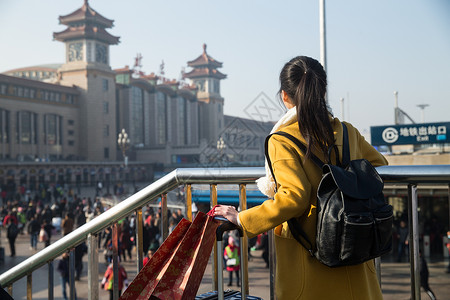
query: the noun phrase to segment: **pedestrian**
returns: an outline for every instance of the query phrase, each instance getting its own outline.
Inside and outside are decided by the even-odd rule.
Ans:
[[[45,247],[49,246],[51,243],[51,241],[52,233],[55,228],[51,223],[49,223],[47,219],[44,219],[42,226],[41,226],[42,228],[46,235],[45,240],[40,240],[43,241],[45,243]],[[40,237],[41,239],[41,235],[42,229],[40,232]],[[44,233],[42,234],[43,236],[44,234]]]
[[[225,248],[224,252],[224,256],[226,263],[226,269],[229,273],[229,281],[228,286],[232,286],[233,272],[236,274],[237,285],[239,288],[240,284],[239,278],[240,264],[240,250],[239,246],[236,245],[235,240],[232,236],[228,236],[228,244]]]
[[[127,220],[124,220],[121,225],[120,228],[121,228],[119,236],[119,243],[121,246],[121,253],[123,256],[123,261],[126,261],[126,253],[131,261],[132,257],[131,251],[133,246],[131,239],[130,228]]]
[[[177,210],[177,225],[184,217],[184,216],[181,209],[179,207]]]
[[[7,214],[3,219],[3,224],[9,224],[9,220],[12,220],[13,223],[18,226],[18,220],[16,214],[16,210],[15,208],[13,209],[9,209],[7,210]]]
[[[148,262],[153,257],[154,251],[151,249],[150,248],[147,252],[147,254],[143,261],[143,265],[145,266]]]
[[[86,215],[83,208],[81,207],[79,207],[76,212],[76,226],[77,228],[80,227],[86,223]]]
[[[419,251],[420,259],[420,278],[421,286],[425,291],[430,298],[432,300],[436,300],[435,294],[433,292],[429,286],[428,280],[429,278],[429,272],[426,260],[423,256],[421,251]]]
[[[64,236],[68,234],[73,231],[74,225],[74,221],[71,213],[67,213],[65,217],[61,224],[63,235]]]
[[[401,220],[399,226],[397,230],[398,242],[398,249],[397,262],[401,262],[403,257],[405,255],[405,251],[409,261],[409,250],[408,252],[409,246],[408,248],[409,240],[409,230],[404,220]]]
[[[14,220],[10,218],[9,220],[8,218],[7,229],[7,238],[9,242],[10,248],[10,256],[13,257],[16,255],[15,246],[15,241],[19,233],[19,229],[16,223],[14,223]]]
[[[83,264],[82,260],[83,256],[87,253],[87,249],[88,250],[85,242],[82,242],[82,243],[76,246],[74,250],[75,262],[75,280],[79,281],[82,273],[83,268]]]
[[[269,250],[268,233],[266,232],[261,235],[261,242],[259,248],[260,249],[262,249],[262,257],[264,261],[266,264],[266,268],[269,268]]]
[[[106,270],[101,284],[103,289],[108,291],[110,296],[110,300],[114,300],[113,293],[113,263],[111,263]],[[118,262],[118,282],[119,296],[121,295],[123,287],[128,287],[127,273],[126,272],[123,266]]]
[[[317,213],[315,209],[317,200],[316,193],[323,172],[311,161],[312,153],[327,163],[329,150],[336,146],[342,158],[343,125],[340,120],[333,117],[326,99],[326,90],[327,82],[325,70],[317,60],[303,56],[294,58],[284,65],[280,74],[280,97],[288,111],[275,125],[272,132],[281,130],[294,136],[306,145],[307,151],[303,153],[291,140],[279,135],[272,136],[268,142],[268,152],[277,183],[272,178],[270,169],[266,166],[266,176],[257,181],[258,188],[270,198],[258,206],[239,212],[232,206],[219,205],[215,209],[214,215],[222,215],[235,224],[240,225],[249,238],[274,228],[277,266],[276,277],[276,296],[278,300],[313,299],[363,299],[367,300],[382,299],[382,293],[377,279],[373,260],[356,265],[331,268],[322,264],[294,239],[286,221],[296,217],[310,241],[315,241]],[[348,133],[351,160],[365,158],[376,167],[387,164],[387,160],[365,140],[358,130],[346,122]],[[336,155],[332,152],[331,161],[336,164]]]
[[[70,288],[69,277],[70,279],[69,259],[69,253],[65,252],[66,253],[63,253],[61,258],[58,262],[57,270],[60,274],[61,285],[62,287],[62,293],[64,300],[68,300],[66,289],[67,284]],[[76,289],[75,291],[75,300],[76,298]]]
[[[38,237],[41,227],[41,225],[37,219],[36,216],[32,216],[28,225],[28,232],[30,236],[30,250],[37,250],[37,245]]]
[[[18,225],[20,234],[23,234],[23,232],[25,225],[27,222],[26,216],[24,211],[22,207],[19,207],[17,211],[18,211],[17,214]]]
[[[103,185],[101,181],[98,181],[97,186],[96,196],[100,196],[102,195],[102,191]]]

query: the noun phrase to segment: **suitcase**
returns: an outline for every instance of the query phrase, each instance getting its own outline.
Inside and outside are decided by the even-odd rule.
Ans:
[[[213,291],[196,296],[195,300],[216,300],[214,299],[223,300],[237,300],[243,299],[242,295],[246,291],[245,280],[243,280],[243,271],[240,267],[241,291],[228,290],[224,291],[224,284],[223,271],[219,271],[223,269],[223,233],[227,231],[238,230],[240,239],[240,244],[242,245],[243,232],[240,227],[230,222],[226,219],[221,217],[214,217],[217,219],[225,222],[219,226],[216,231],[217,249],[217,269],[219,270],[218,275],[218,291]],[[252,300],[262,300],[262,298],[248,295],[247,294],[245,299]],[[240,255],[240,261],[243,262],[243,252],[241,248]]]

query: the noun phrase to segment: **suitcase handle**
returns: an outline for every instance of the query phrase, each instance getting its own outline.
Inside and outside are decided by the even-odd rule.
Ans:
[[[222,224],[217,228],[216,233],[216,237],[217,241],[222,241],[223,239],[223,233],[227,231],[236,230],[238,230],[239,234],[239,237],[242,238],[243,236],[243,231],[241,227],[227,220],[227,221]],[[222,220],[222,218],[221,218],[217,218],[215,219]]]
[[[218,277],[218,300],[224,300],[223,273],[223,250],[222,246],[223,240],[223,234],[225,231],[238,230],[241,242],[244,235],[243,236],[243,231],[241,227],[229,221],[222,217],[216,217],[217,220],[224,221],[216,230],[217,248],[218,248],[217,255]],[[240,270],[241,274],[241,295],[242,299],[247,299],[245,292],[247,289],[245,285],[246,283],[243,277],[243,270],[241,266]],[[245,250],[241,249],[240,254],[240,261],[243,262],[243,254]]]

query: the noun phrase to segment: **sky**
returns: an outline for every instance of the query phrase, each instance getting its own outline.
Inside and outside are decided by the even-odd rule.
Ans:
[[[319,0],[258,1],[254,0],[193,0],[189,1],[159,0],[89,0],[90,6],[100,14],[114,21],[114,27],[108,30],[112,35],[120,36],[120,43],[110,47],[110,63],[112,68],[132,67],[137,53],[142,55],[142,71],[158,73],[163,60],[166,77],[178,79],[183,66],[188,72],[187,62],[199,56],[203,50],[202,45],[206,42],[208,54],[224,64],[220,71],[228,76],[221,84],[221,93],[225,100],[224,113],[230,115],[267,121],[278,119],[282,113],[277,96],[279,87],[278,76],[283,64],[299,54],[320,59]],[[398,106],[418,123],[422,121],[418,104],[428,104],[424,111],[424,123],[450,122],[450,0],[383,0],[371,1],[347,0],[343,1],[326,1],[326,52],[328,83],[328,100],[334,115],[352,123],[364,133],[372,126],[394,124],[394,91],[398,92]],[[59,24],[58,16],[69,14],[82,6],[84,0],[0,0],[0,72],[22,67],[53,63],[64,63],[64,44],[53,40],[53,33],[65,30],[65,26]],[[268,102],[274,109],[270,114],[256,116],[253,112]],[[340,109],[342,97],[345,110]]]

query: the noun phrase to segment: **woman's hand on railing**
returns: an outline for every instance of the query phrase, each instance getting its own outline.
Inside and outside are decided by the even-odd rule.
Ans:
[[[220,205],[216,205],[213,212],[213,216],[222,216],[229,220],[231,222],[239,226],[240,226],[240,224],[238,218],[238,212],[235,208],[234,206]]]

